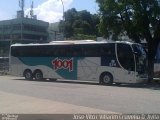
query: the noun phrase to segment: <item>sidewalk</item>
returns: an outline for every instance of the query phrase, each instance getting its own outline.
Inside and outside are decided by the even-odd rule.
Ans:
[[[43,99],[36,98],[27,96],[11,94],[10,93],[0,92],[0,113],[4,113],[21,114],[85,114],[83,113],[87,114],[91,113],[100,114],[111,114],[115,113],[111,111],[106,111],[98,109],[86,107],[69,104],[60,102]]]

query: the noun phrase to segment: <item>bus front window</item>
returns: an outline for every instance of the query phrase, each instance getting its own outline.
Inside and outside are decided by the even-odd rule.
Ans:
[[[131,71],[135,71],[135,67],[134,56],[130,45],[126,44],[122,44],[120,43],[118,44],[117,45],[117,55],[120,67],[124,68],[126,70]]]
[[[140,74],[141,74],[147,73],[147,57],[145,49],[141,46],[137,44],[135,44],[134,43],[133,48],[135,54],[136,62],[136,71]]]

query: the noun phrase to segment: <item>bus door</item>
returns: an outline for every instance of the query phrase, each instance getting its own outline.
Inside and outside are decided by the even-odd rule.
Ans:
[[[119,43],[117,43],[116,48],[117,59],[120,69],[118,69],[117,74],[118,72],[117,77],[117,78],[121,78],[121,80],[124,80],[120,82],[133,83],[136,81],[136,76],[135,67],[136,69],[135,61],[135,57],[132,50],[131,45]]]

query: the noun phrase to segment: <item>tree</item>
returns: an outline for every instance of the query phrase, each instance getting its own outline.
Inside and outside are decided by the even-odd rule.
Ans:
[[[67,38],[82,39],[80,38],[85,39],[94,38],[95,40],[97,33],[98,35],[98,30],[97,26],[99,23],[99,19],[98,15],[94,14],[95,15],[89,14],[91,13],[85,10],[80,11],[76,11],[76,10],[77,9],[73,8],[68,10],[65,12],[64,18],[65,16],[65,21],[61,21],[59,26],[61,31],[65,31],[65,37]]]
[[[106,37],[112,36],[114,39],[118,39],[118,36],[122,35],[126,35],[127,36],[131,39],[136,42],[140,42],[142,40],[140,39],[145,39],[147,41],[148,49],[148,69],[149,81],[153,79],[154,71],[153,73],[154,67],[154,59],[156,54],[156,50],[160,41],[160,10],[159,1],[157,0],[96,0],[99,6],[99,9],[101,16],[99,27],[100,32]]]
[[[64,15],[65,21],[60,21],[59,28],[60,28],[60,32],[63,32],[65,36],[65,37],[69,38],[67,37],[73,36],[73,30],[72,26],[74,22],[77,18],[77,12],[75,8],[71,8],[73,9],[70,9],[64,13]]]

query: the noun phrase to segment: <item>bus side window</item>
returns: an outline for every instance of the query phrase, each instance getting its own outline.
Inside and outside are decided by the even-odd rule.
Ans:
[[[63,52],[63,56],[66,57],[71,57],[72,55],[72,50],[71,46],[67,46],[69,47],[64,47]]]
[[[82,51],[79,46],[73,46],[69,49],[71,49],[71,55],[74,57],[80,57],[81,55],[81,51]]]
[[[100,48],[100,52],[101,56],[115,57],[115,45],[113,44],[109,44],[105,45]]]
[[[111,50],[107,49],[109,48],[103,47],[101,49],[101,55],[103,56],[107,56],[111,55]]]
[[[83,56],[88,57],[95,57],[100,56],[99,48],[100,49],[98,46],[94,45],[87,45],[82,48],[83,54]]]

